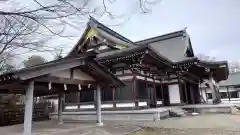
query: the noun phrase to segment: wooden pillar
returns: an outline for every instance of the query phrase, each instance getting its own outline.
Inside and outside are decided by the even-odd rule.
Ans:
[[[113,108],[116,109],[116,101],[115,103],[116,99],[116,92],[117,94],[116,90],[117,92],[117,87],[115,87],[112,89],[113,91],[112,90],[113,94],[112,92],[113,100]]]
[[[135,95],[135,99],[136,101],[138,97],[137,84],[136,80],[137,82],[136,77],[134,74],[133,81],[133,88]]]
[[[59,124],[63,124],[62,114],[63,108],[63,94],[61,93],[59,93],[58,102],[58,122]]]
[[[177,74],[178,86],[179,90],[180,102],[182,104],[184,99],[183,94],[182,82],[181,81],[180,76],[181,75]]]
[[[153,81],[154,93],[154,100],[156,106],[157,104],[157,100],[156,91],[156,87],[155,78],[153,76]]]
[[[137,84],[136,80],[137,82],[136,75],[134,75],[133,80],[133,89],[135,97],[135,103],[134,101],[135,105],[135,109],[139,109],[139,104],[138,97]]]
[[[189,102],[187,90],[187,85],[185,81],[184,84],[184,89],[186,100],[187,105]]]
[[[116,88],[114,86],[112,89],[112,100],[115,101],[115,94]]]
[[[80,108],[80,89],[77,93],[77,103],[78,105],[77,104],[79,110]]]
[[[229,103],[231,99],[229,98],[231,98],[230,95],[229,88],[228,90],[229,87],[227,85],[227,92],[229,101]]]
[[[162,81],[161,77],[160,79],[160,87],[162,99],[161,98],[162,102],[163,107],[164,105],[164,91]]]
[[[97,92],[98,91],[94,90],[94,101],[96,105],[97,99]]]
[[[149,107],[150,104],[149,99],[148,88],[148,84],[146,76],[146,74],[144,72],[145,78],[145,82],[146,86],[145,89],[147,96],[147,106]]]
[[[96,92],[97,106],[97,125],[99,126],[103,126],[103,124],[101,114],[101,88],[98,84]]]
[[[33,106],[33,102],[34,86],[34,81],[30,81],[28,84],[28,86],[26,90],[25,99],[25,106],[24,121],[24,126],[23,135],[31,135],[32,127],[32,120]]]
[[[191,99],[190,97],[191,101],[191,104],[195,104],[193,91],[192,85],[190,85],[190,95]]]

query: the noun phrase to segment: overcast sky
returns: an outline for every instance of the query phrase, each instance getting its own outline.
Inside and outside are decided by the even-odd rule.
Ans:
[[[199,54],[199,53],[215,57],[219,60],[225,60],[234,61],[239,60],[240,54],[240,31],[239,33],[240,25],[240,0],[163,0],[152,7],[151,13],[143,15],[144,14],[138,14],[134,11],[132,16],[130,20],[126,22],[119,26],[112,26],[111,28],[115,30],[131,40],[135,41],[155,36],[158,36],[167,33],[183,29],[187,26],[187,31],[190,35],[193,47],[195,54]],[[65,52],[68,52],[75,44],[80,37],[81,33],[84,29],[78,30],[69,28],[68,32],[77,34],[76,38],[72,40],[68,40],[64,39],[51,41],[52,44],[65,44],[66,47]],[[128,5],[129,0],[117,0],[121,1],[116,4],[111,6],[111,10],[115,12],[126,10],[123,8]],[[110,19],[102,18],[99,20],[109,25],[114,24]]]
[[[187,30],[190,35],[195,54],[202,53],[207,55],[214,56],[219,60],[239,60],[240,54],[240,0],[163,0],[161,3],[156,5],[152,10],[152,14],[142,15],[137,15],[133,17],[130,21],[121,27],[116,29],[117,31],[122,33],[125,36],[135,41],[150,37],[156,36],[174,31],[184,29],[182,28],[187,27]]]

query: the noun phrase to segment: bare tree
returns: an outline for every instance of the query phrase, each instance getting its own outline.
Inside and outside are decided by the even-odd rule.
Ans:
[[[54,60],[62,59],[63,57],[63,50],[58,51],[60,52],[54,52]]]
[[[0,60],[0,64],[8,59],[16,56],[21,54],[35,51],[39,52],[52,51],[59,51],[63,48],[58,48],[50,46],[45,43],[53,37],[53,36],[57,36],[66,38],[70,38],[72,35],[64,35],[67,26],[79,29],[78,25],[91,15],[98,15],[102,16],[107,15],[112,18],[118,17],[109,9],[110,6],[120,0],[102,0],[99,4],[99,0],[53,0],[49,1],[45,0],[29,0],[28,3],[21,4],[25,2],[14,0],[7,0],[5,1],[0,1],[0,6],[5,8],[0,8],[0,56],[4,58]],[[150,5],[155,5],[158,0],[151,1],[149,0],[135,0],[136,4],[134,5],[139,5],[138,8],[144,13],[150,12]]]
[[[50,46],[45,43],[49,40],[55,36],[67,38],[71,38],[71,35],[64,35],[67,25],[75,29],[79,29],[78,25],[91,15],[97,15],[104,16],[106,15],[113,19],[118,17],[122,15],[115,15],[108,7],[120,0],[100,0],[100,4],[94,4],[99,2],[99,0],[34,0],[24,1],[10,0],[4,0],[0,2],[0,69],[0,73],[12,70],[15,67],[8,63],[14,57],[30,52],[43,52],[47,51],[54,52],[61,52],[56,54],[56,59],[62,58],[62,48]],[[140,9],[142,13],[146,13],[150,12],[150,5],[154,5],[160,0],[134,0],[139,10]],[[44,63],[45,59],[40,56],[35,55],[28,58],[24,63],[25,67],[31,66]],[[3,100],[8,101],[15,96],[10,96]],[[25,2],[29,3],[21,4]],[[18,99],[18,97],[14,98],[14,99]],[[14,100],[14,104],[16,101]]]

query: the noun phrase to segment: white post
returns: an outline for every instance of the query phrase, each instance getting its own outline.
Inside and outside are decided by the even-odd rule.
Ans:
[[[59,93],[58,102],[58,122],[59,124],[63,124],[62,114],[63,106],[63,94],[61,93]]]
[[[23,135],[31,135],[32,125],[32,119],[33,105],[33,101],[34,85],[34,81],[30,81],[26,90],[25,101],[25,106],[24,121],[24,128]]]
[[[99,85],[97,87],[96,97],[97,96],[96,98],[97,102],[97,124],[98,126],[102,126],[103,124],[101,116],[101,89]]]

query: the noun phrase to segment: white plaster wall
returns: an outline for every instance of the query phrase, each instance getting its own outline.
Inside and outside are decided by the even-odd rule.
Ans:
[[[177,84],[171,84],[173,85],[168,85],[169,94],[170,100],[170,104],[174,104],[181,103],[179,89],[179,85]]]
[[[147,102],[138,102],[138,106],[147,106]]]
[[[73,79],[86,80],[95,80],[93,78],[79,69],[74,69],[73,72]]]
[[[65,78],[70,78],[70,70],[68,69],[66,70],[64,70],[53,73],[50,74],[50,76],[60,77]]]
[[[117,102],[116,107],[120,107],[118,108],[123,107],[135,107],[135,103],[118,103]]]

